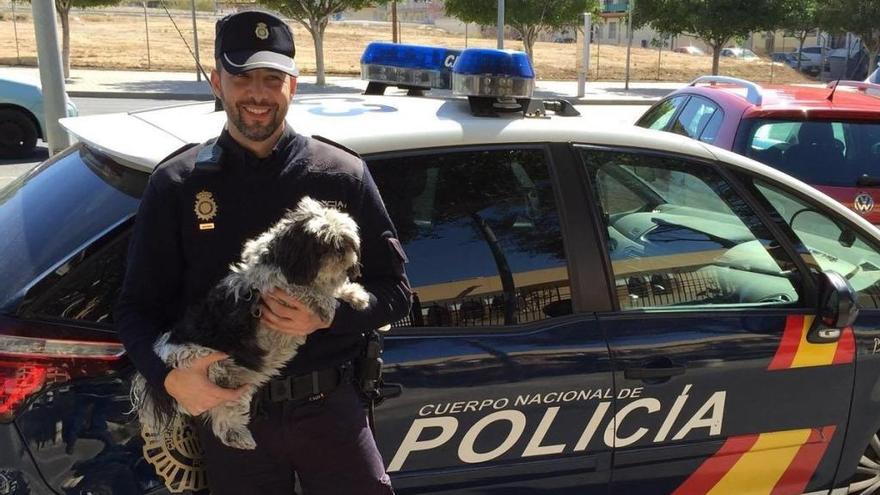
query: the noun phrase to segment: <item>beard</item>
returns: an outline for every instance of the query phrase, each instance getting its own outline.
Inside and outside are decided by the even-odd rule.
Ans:
[[[284,122],[284,116],[279,112],[277,107],[271,110],[272,117],[269,122],[265,124],[253,123],[247,123],[243,116],[243,112],[238,105],[230,105],[226,104],[224,105],[229,111],[228,118],[240,133],[248,139],[257,142],[261,142],[270,138]]]

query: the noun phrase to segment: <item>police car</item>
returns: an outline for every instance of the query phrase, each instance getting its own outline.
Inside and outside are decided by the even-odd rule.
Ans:
[[[407,270],[416,295],[412,312],[384,335],[384,399],[375,409],[375,434],[398,493],[811,494],[875,493],[880,477],[880,233],[859,216],[802,182],[741,156],[684,137],[635,127],[618,131],[580,116],[565,102],[540,102],[530,97],[534,74],[522,53],[477,50],[449,53],[427,47],[380,48],[363,61],[374,94],[396,85],[414,94],[449,83],[460,97],[356,95],[296,98],[287,119],[299,133],[322,136],[362,155],[372,171],[409,259]],[[209,104],[63,120],[79,142],[0,191],[0,276],[0,485],[8,493],[141,493],[204,487],[190,431],[182,430],[165,439],[140,437],[127,395],[132,369],[113,331],[111,309],[122,279],[126,249],[140,195],[152,168],[171,155],[218,134],[226,116]]]

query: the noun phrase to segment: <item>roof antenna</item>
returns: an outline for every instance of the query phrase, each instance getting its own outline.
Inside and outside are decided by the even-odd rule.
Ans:
[[[840,83],[842,79],[842,77],[840,77],[834,84],[832,87],[831,93],[828,95],[826,99],[831,102],[833,102],[833,97],[836,91],[836,90]]]

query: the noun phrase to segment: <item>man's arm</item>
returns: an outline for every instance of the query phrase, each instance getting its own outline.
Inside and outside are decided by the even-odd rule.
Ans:
[[[350,205],[352,213],[359,226],[361,241],[362,284],[370,295],[370,305],[364,310],[356,310],[347,304],[340,302],[333,321],[327,329],[332,332],[361,332],[367,329],[375,329],[399,320],[410,312],[412,293],[405,272],[406,257],[397,236],[396,230],[388,214],[376,185],[364,162],[362,179],[359,186],[358,204]]]
[[[146,188],[139,207],[127,255],[127,267],[121,293],[114,312],[116,328],[130,358],[138,370],[155,389],[162,390],[169,369],[154,351],[153,346],[158,336],[167,329],[175,317],[174,312],[179,310],[180,291],[183,265],[180,249],[174,200],[167,191],[160,191],[154,176]]]

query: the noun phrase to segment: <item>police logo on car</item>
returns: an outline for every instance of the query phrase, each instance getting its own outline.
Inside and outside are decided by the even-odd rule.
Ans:
[[[191,423],[191,418],[180,415],[176,415],[169,427],[160,432],[151,431],[145,428],[140,432],[144,441],[143,454],[147,462],[154,466],[157,474],[162,477],[165,485],[171,493],[180,493],[184,491],[199,491],[207,488],[207,481],[203,459],[203,451],[196,434]]]

